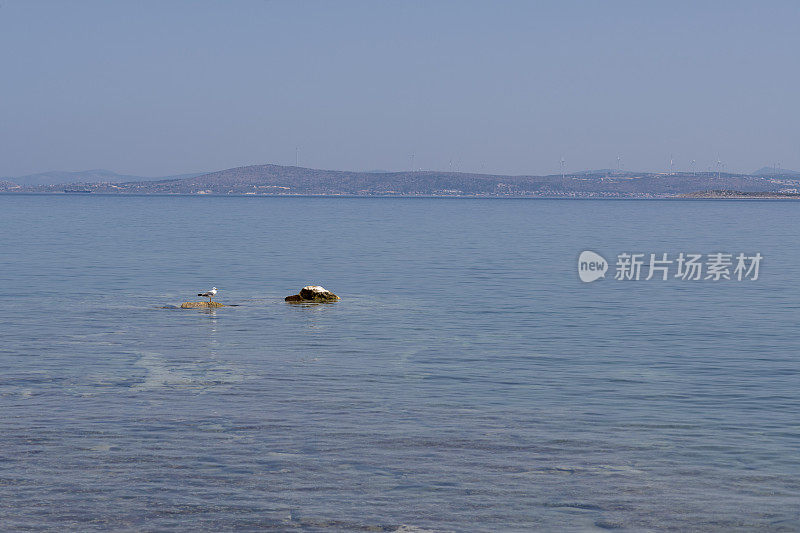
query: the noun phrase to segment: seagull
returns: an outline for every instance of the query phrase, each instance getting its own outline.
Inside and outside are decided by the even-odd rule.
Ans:
[[[217,293],[218,291],[216,287],[213,287],[210,291],[203,293],[198,293],[198,296],[205,297],[209,298],[209,303],[211,302],[213,298]]]

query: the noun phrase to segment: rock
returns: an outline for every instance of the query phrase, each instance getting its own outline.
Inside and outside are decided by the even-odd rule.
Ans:
[[[291,302],[299,302],[303,303],[312,302],[330,302],[340,300],[338,296],[331,292],[320,286],[306,286],[300,290],[299,294],[286,297],[284,301]]]
[[[180,305],[180,308],[184,309],[205,308],[214,308],[225,307],[222,303],[211,301],[213,302],[200,301],[202,302],[185,302]]]
[[[335,301],[340,299],[339,297],[321,286],[307,286],[300,290],[299,296],[305,300]]]

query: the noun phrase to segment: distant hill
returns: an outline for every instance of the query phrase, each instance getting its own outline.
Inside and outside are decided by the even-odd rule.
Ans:
[[[787,177],[800,178],[800,172],[791,170],[774,167],[765,166],[751,173],[751,175],[758,176],[774,176]]]
[[[632,176],[642,174],[641,172],[635,172],[623,170],[605,169],[596,169],[592,170],[587,170],[568,173],[568,175],[574,175],[578,176],[590,175],[603,176],[607,175],[610,176],[614,175],[621,176]]]
[[[151,178],[147,177],[119,174],[112,171],[100,169],[73,172],[71,171],[52,171],[10,178],[7,178],[19,185],[26,186],[56,185],[78,183],[116,183],[170,179],[175,179],[188,178],[200,175],[202,173],[187,174],[172,176]]]
[[[200,175],[121,182],[82,182],[81,187],[95,193],[142,194],[290,195],[411,196],[498,197],[613,198],[646,198],[673,197],[698,191],[723,190],[790,193],[800,188],[800,179],[782,177],[710,172],[687,173],[677,172],[672,174],[592,171],[562,175],[534,176],[514,176],[434,171],[378,172],[338,171],[266,164],[240,167]],[[23,186],[12,190],[19,192],[64,192],[64,183],[56,185]]]
[[[176,194],[290,195],[412,196],[549,197],[569,197],[586,198],[667,197],[704,190],[727,189],[747,192],[776,191],[786,187],[786,183],[776,183],[774,178],[722,173],[682,173],[666,174],[625,172],[620,174],[592,173],[540,176],[515,176],[429,171],[376,173],[326,170],[274,165],[255,165],[229,169],[188,178],[99,185],[93,191],[105,193]]]

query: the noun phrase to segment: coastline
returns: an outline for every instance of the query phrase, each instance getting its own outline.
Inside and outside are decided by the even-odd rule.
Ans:
[[[180,197],[201,198],[205,197],[252,198],[320,198],[325,199],[348,198],[375,199],[451,199],[465,200],[472,199],[501,200],[575,200],[579,201],[604,200],[636,201],[655,200],[782,200],[800,200],[800,194],[780,193],[743,193],[723,195],[696,193],[669,195],[604,195],[600,194],[592,195],[446,195],[425,194],[413,195],[408,194],[398,195],[316,194],[252,194],[230,193],[171,193],[163,192],[155,193],[133,192],[93,192],[89,194],[75,194],[52,191],[22,191],[6,190],[0,192],[0,196],[27,196],[88,197]]]

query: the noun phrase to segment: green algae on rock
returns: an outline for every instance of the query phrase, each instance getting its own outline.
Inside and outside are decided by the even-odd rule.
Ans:
[[[226,306],[218,302],[211,301],[211,302],[202,301],[200,302],[185,302],[180,305],[180,308],[184,309],[205,308],[215,308],[224,307]]]
[[[300,290],[299,294],[288,296],[285,299],[286,302],[297,303],[331,302],[341,300],[338,296],[321,286],[305,286]]]

